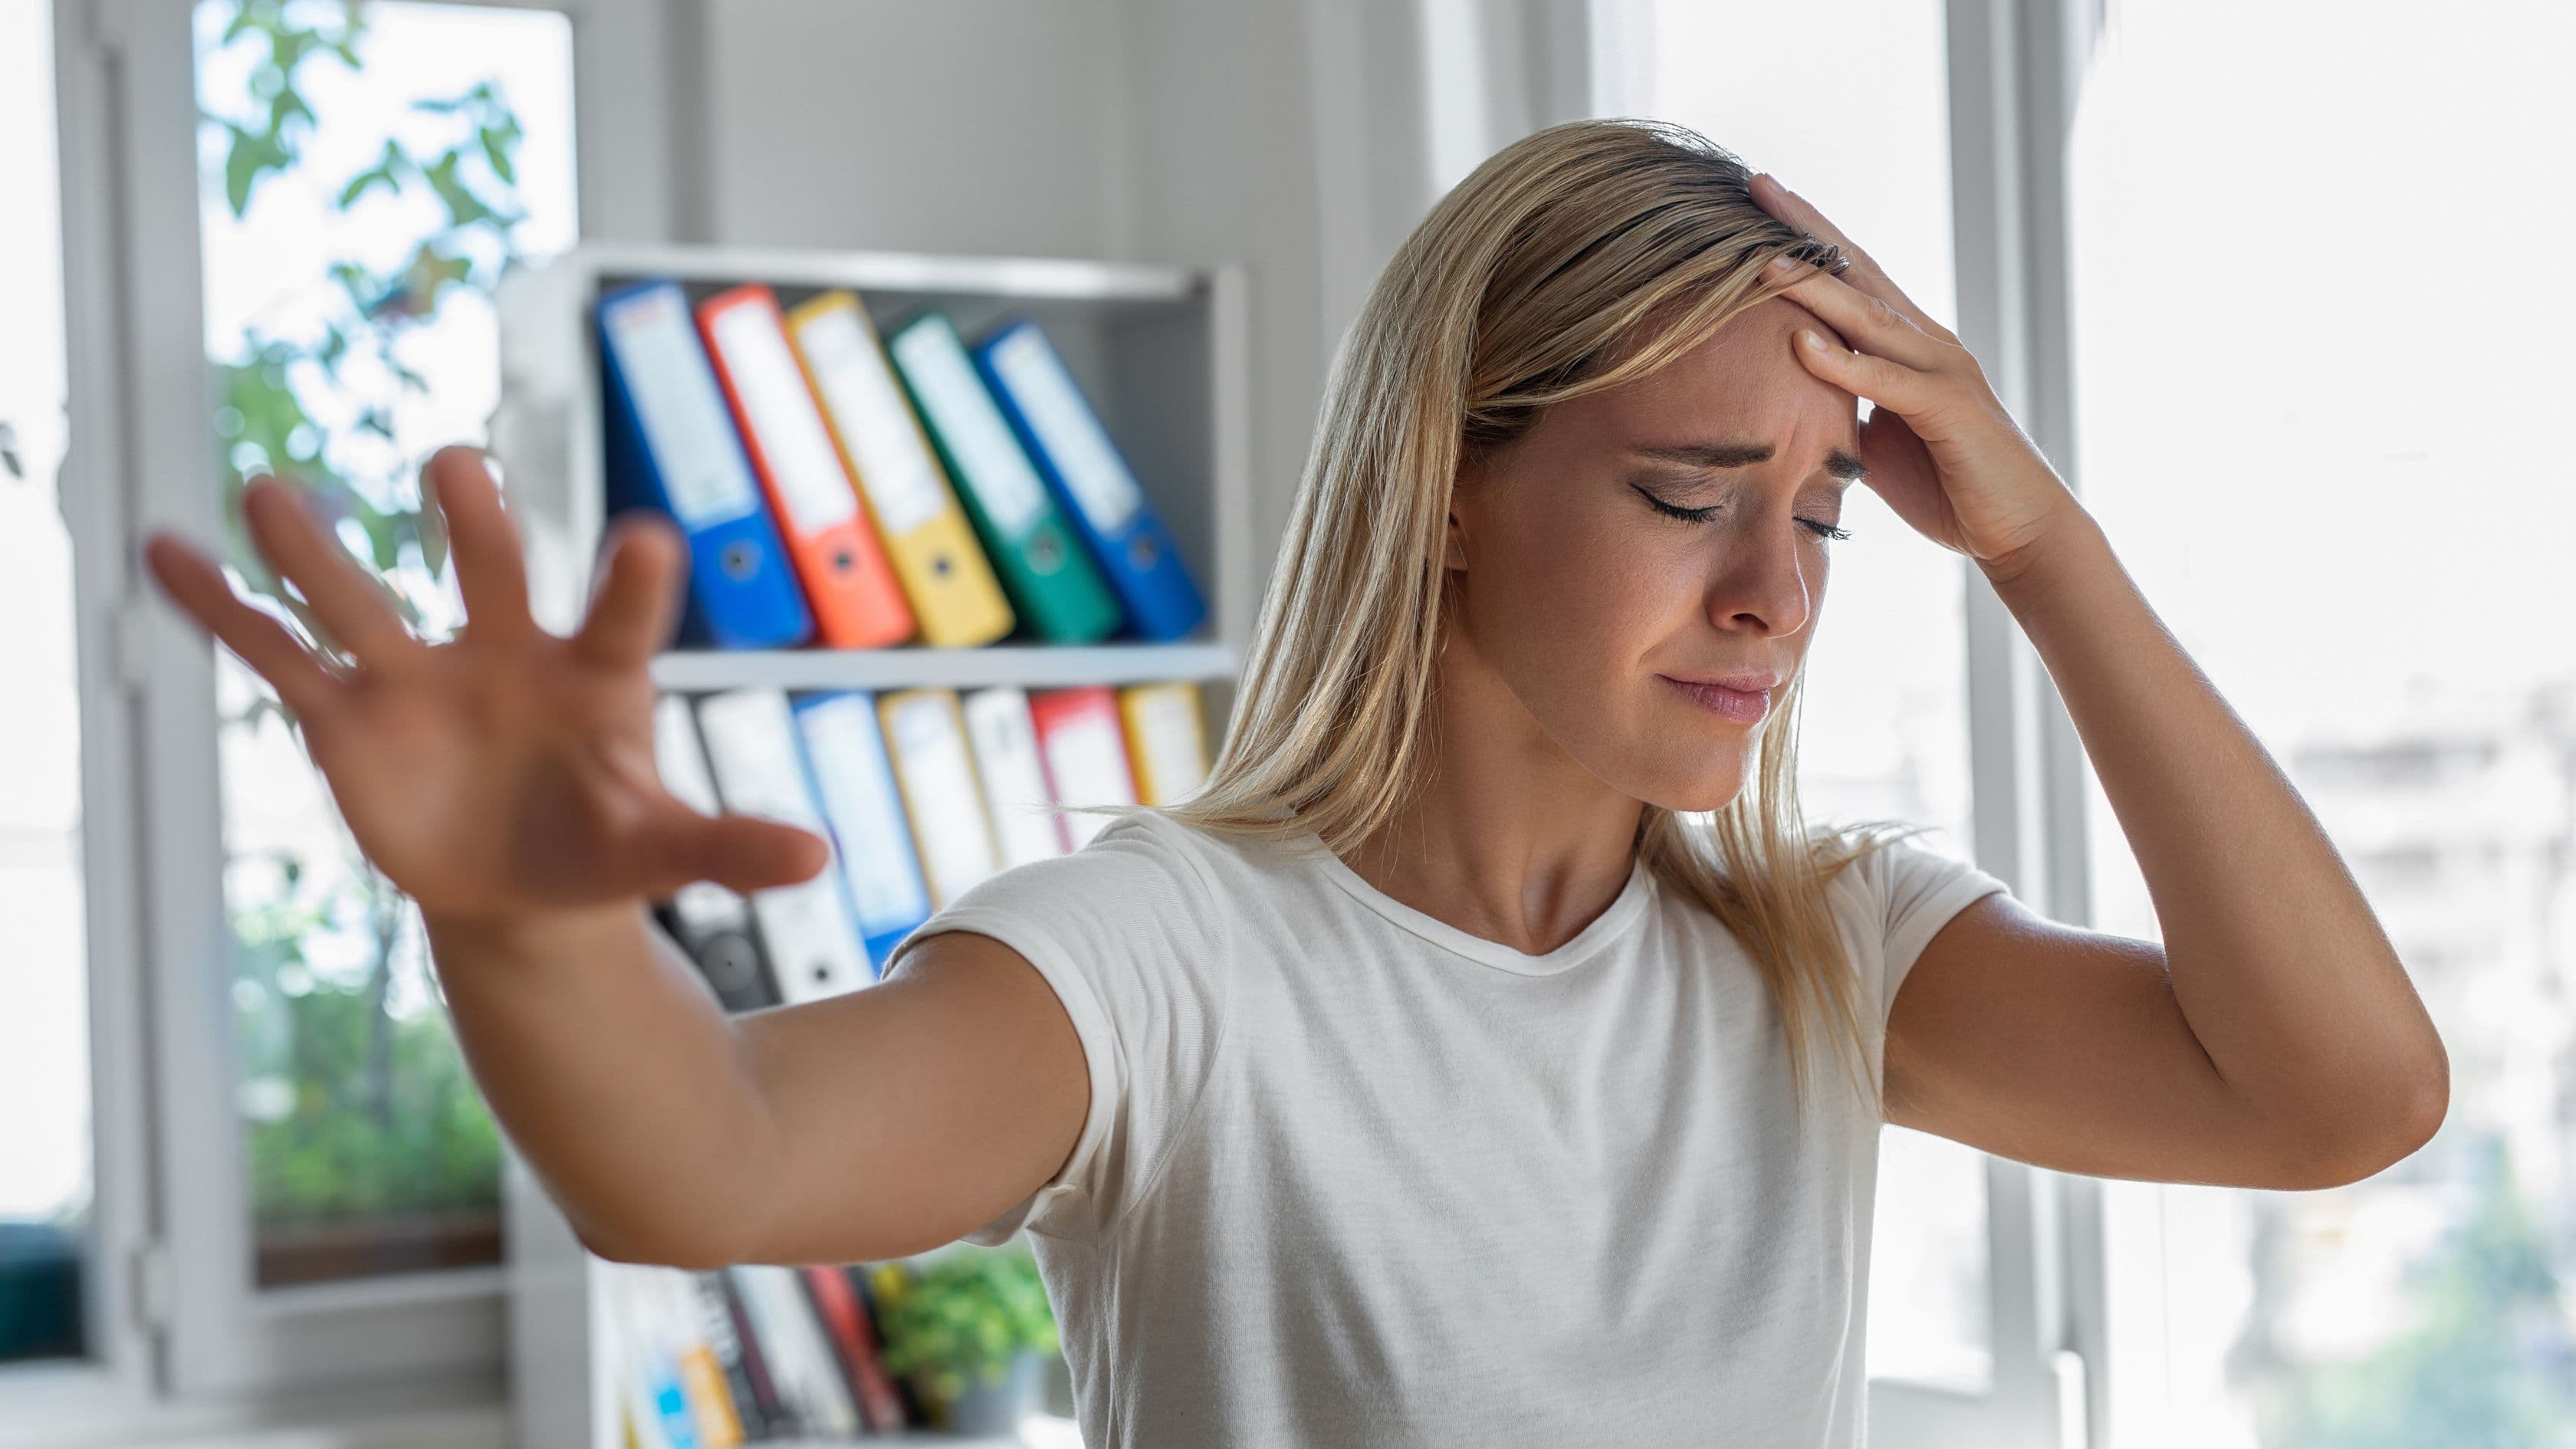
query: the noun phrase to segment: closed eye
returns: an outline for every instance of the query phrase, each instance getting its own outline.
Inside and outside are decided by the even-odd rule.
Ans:
[[[1662,516],[1689,523],[1706,523],[1722,513],[1722,505],[1688,508],[1671,504],[1645,489],[1630,486]],[[1852,536],[1849,531],[1829,522],[1802,518],[1797,521],[1819,537],[1830,540],[1844,540]]]

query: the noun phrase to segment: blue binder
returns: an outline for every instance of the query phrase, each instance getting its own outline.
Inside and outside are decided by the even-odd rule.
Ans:
[[[864,691],[843,690],[793,696],[792,703],[797,730],[819,803],[833,833],[842,884],[871,964],[880,974],[896,945],[931,915],[930,899],[872,696]]]
[[[685,293],[675,282],[652,282],[609,291],[597,306],[605,424],[606,507],[610,513],[642,505],[675,519],[688,542],[691,571],[678,642],[722,648],[781,648],[805,644],[814,634],[813,619],[705,354]]]
[[[1043,331],[1032,321],[1020,318],[995,329],[973,349],[977,367],[1050,488],[1062,502],[1123,603],[1133,634],[1163,642],[1186,636],[1205,619],[1205,603],[1174,544],[1122,454]]]

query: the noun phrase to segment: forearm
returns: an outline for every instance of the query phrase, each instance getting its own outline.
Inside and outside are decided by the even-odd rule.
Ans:
[[[2437,1033],[2358,887],[2295,789],[2151,610],[2093,518],[2079,511],[2010,573],[1992,569],[1998,591],[2050,671],[2145,879],[2161,925],[2173,994],[2217,1071],[2237,1093],[2305,1150],[2370,1149],[2421,1126],[2447,1093],[2447,1060]]]
[[[431,918],[425,924],[462,1051],[496,1117],[590,1247],[613,1256],[687,1264],[721,1258],[729,1238],[743,1229],[741,1183],[766,1181],[775,1138],[740,1037],[688,962],[651,925],[643,905],[631,902],[507,929]]]

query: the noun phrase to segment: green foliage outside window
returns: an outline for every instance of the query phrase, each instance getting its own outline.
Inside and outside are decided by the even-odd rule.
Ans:
[[[438,221],[406,243],[401,263],[379,271],[350,258],[333,262],[287,323],[252,322],[236,355],[220,359],[215,429],[229,564],[250,587],[320,636],[303,602],[267,569],[243,530],[237,501],[249,479],[271,473],[295,487],[374,573],[392,605],[417,629],[424,624],[420,601],[446,590],[446,540],[408,465],[392,462],[397,408],[430,384],[405,362],[404,339],[436,324],[459,289],[487,293],[519,258],[511,234],[522,219],[516,161],[521,124],[495,81],[413,104],[414,120],[434,116],[446,139],[426,149],[392,136],[351,176],[311,176],[305,153],[316,119],[306,91],[317,66],[362,71],[368,16],[359,0],[235,0],[209,57],[251,62],[246,103],[205,110],[203,123],[220,141],[223,200],[237,222],[280,180],[326,186],[340,216],[428,195]],[[409,903],[365,861],[342,831],[340,870],[288,855],[234,862],[227,888],[239,959],[236,999],[256,1217],[263,1231],[331,1220],[494,1210],[501,1144],[430,993]],[[250,731],[287,712],[263,692],[226,730]]]

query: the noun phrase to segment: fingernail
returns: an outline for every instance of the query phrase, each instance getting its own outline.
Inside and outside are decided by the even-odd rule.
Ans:
[[[1775,256],[1766,263],[1763,269],[1765,275],[1777,277],[1788,274],[1795,267],[1795,258],[1786,252]]]
[[[1808,350],[1821,354],[1827,350],[1825,342],[1821,335],[1809,329],[1801,328],[1797,330],[1797,340]]]

